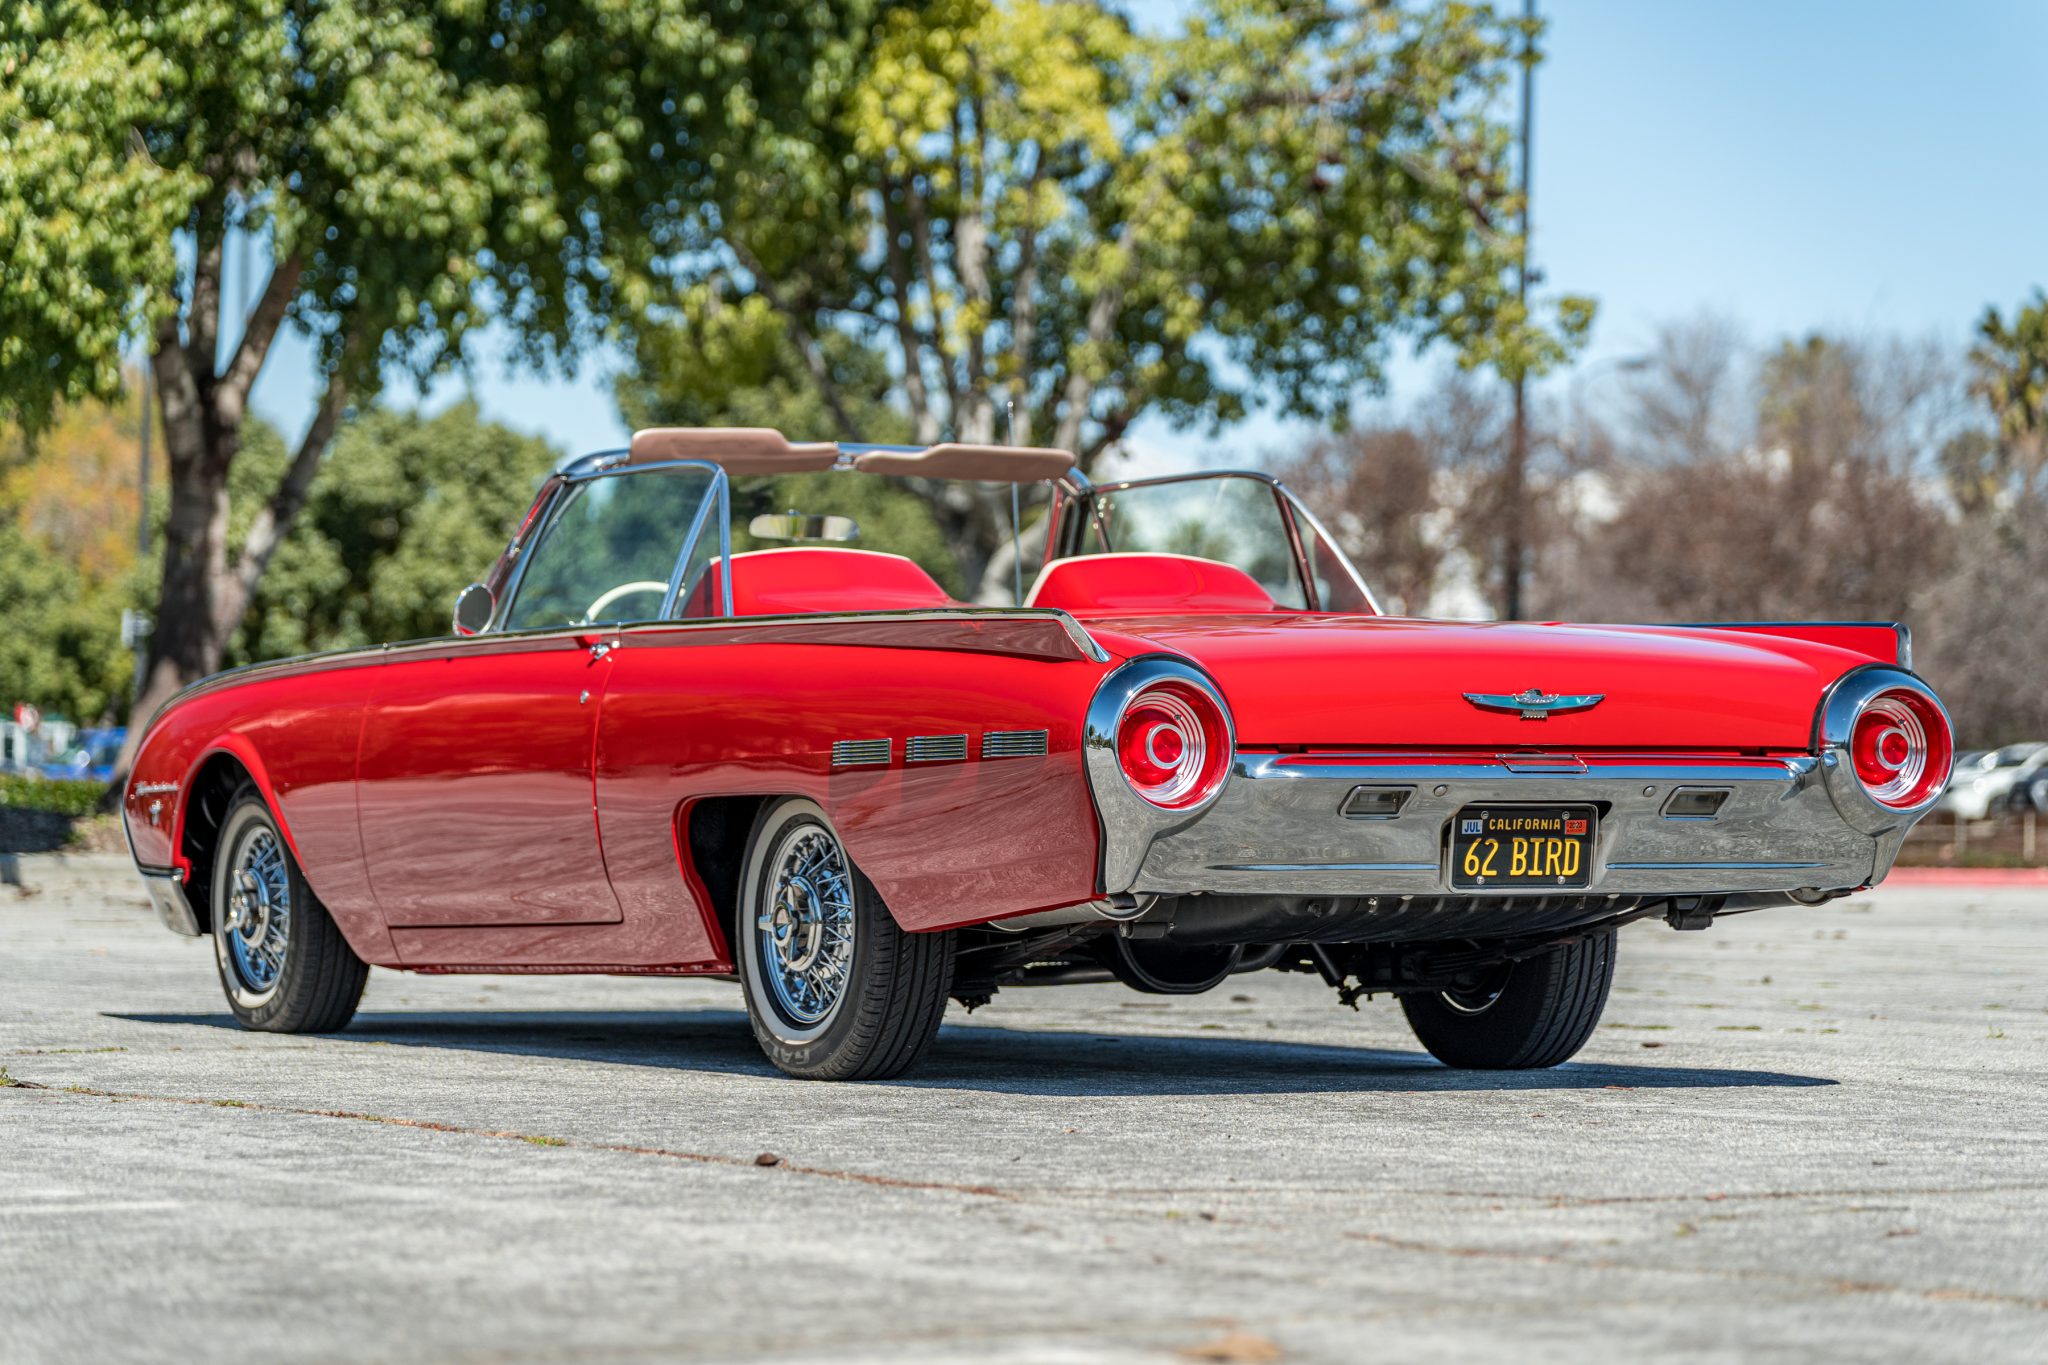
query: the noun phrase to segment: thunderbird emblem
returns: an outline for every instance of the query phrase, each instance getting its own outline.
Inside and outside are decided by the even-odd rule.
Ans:
[[[1464,693],[1464,699],[1483,710],[1517,713],[1525,720],[1543,720],[1554,714],[1590,709],[1604,699],[1604,694],[1552,694],[1533,687],[1518,694]]]

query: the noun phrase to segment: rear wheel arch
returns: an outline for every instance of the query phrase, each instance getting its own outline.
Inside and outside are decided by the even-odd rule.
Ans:
[[[717,931],[718,945],[726,962],[737,963],[736,925],[744,866],[752,832],[761,809],[777,795],[731,795],[693,798],[678,810],[678,851],[694,890],[702,893],[707,902],[706,919]]]

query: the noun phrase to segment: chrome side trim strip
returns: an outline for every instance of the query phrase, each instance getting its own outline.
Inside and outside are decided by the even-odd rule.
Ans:
[[[1244,872],[1436,872],[1439,864],[1432,862],[1412,863],[1400,862],[1377,863],[1264,863],[1212,864],[1216,871]]]
[[[635,630],[683,631],[783,626],[819,622],[878,623],[957,620],[1038,620],[1056,623],[1083,658],[1095,663],[1109,663],[1112,657],[1070,614],[1055,608],[961,607],[895,611],[808,613],[625,623],[607,628],[606,633],[630,637]],[[365,664],[437,650],[490,648],[531,640],[570,639],[591,633],[591,627],[551,627],[520,631],[491,630],[467,637],[435,637],[321,652],[239,666],[214,673],[191,684],[169,698],[156,715],[191,697],[252,678],[307,668]]]
[[[833,767],[880,765],[890,763],[892,756],[892,741],[885,737],[873,739],[836,741],[831,748],[831,763]]]
[[[968,751],[966,734],[918,736],[910,737],[905,743],[905,761],[909,763],[964,761]]]
[[[1825,863],[1806,861],[1771,862],[1767,861],[1721,861],[1675,862],[1610,862],[1606,865],[1609,870],[1702,870],[1725,869],[1754,870],[1792,870],[1825,867]]]
[[[980,748],[980,755],[983,760],[1017,757],[1045,756],[1048,752],[1049,731],[1042,729],[1037,730],[991,731],[983,733]]]

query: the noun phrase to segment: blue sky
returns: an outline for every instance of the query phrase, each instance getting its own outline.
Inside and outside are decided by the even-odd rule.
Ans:
[[[1622,0],[1538,0],[1550,28],[1537,86],[1534,248],[1548,290],[1589,293],[1600,301],[1600,320],[1582,365],[1639,353],[1661,324],[1708,311],[1727,317],[1757,341],[1804,330],[1881,330],[1963,344],[1987,304],[2007,310],[2048,281],[2048,144],[2039,101],[2048,46],[2048,5],[2032,0],[1969,0],[1937,6],[1868,0],[1830,4],[1727,0],[1715,5]],[[473,391],[487,416],[580,451],[622,442],[599,356],[573,380],[508,372],[486,343],[471,381],[451,376],[432,387],[425,402],[436,407]],[[254,394],[258,410],[292,432],[309,420],[312,401],[306,350],[293,344],[275,352]],[[1418,394],[1437,362],[1426,356],[1397,365],[1387,401],[1399,405]],[[1292,432],[1257,417],[1222,443],[1239,451],[1285,444]],[[1214,443],[1153,424],[1139,433],[1148,448],[1182,446],[1193,463]],[[1185,7],[1173,0],[1134,4],[1141,23],[1164,24]]]

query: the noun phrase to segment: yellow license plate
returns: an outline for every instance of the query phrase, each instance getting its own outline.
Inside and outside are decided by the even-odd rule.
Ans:
[[[1450,845],[1450,880],[1453,888],[1495,890],[1520,889],[1583,889],[1589,885],[1596,819],[1594,808],[1580,806],[1466,808],[1453,818]]]

